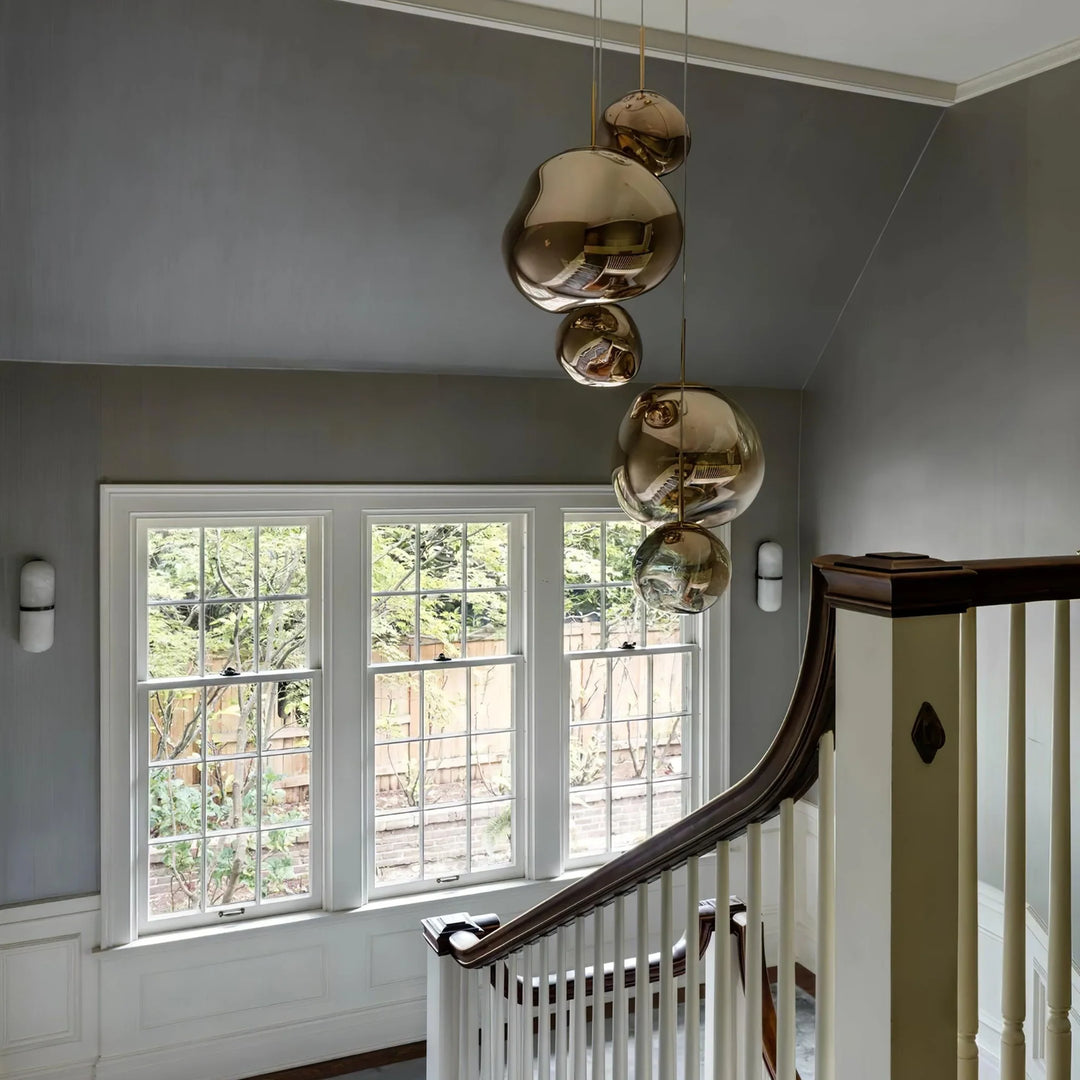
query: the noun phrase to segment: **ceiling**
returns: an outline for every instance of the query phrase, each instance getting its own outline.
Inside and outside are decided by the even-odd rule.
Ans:
[[[1080,57],[1080,2],[1069,0],[838,0],[689,0],[690,55],[701,63],[947,105]],[[350,0],[429,14],[459,17],[528,32],[591,39],[593,0]],[[659,53],[682,53],[684,0],[643,0],[651,47]],[[615,46],[636,47],[640,0],[603,0],[605,39]]]

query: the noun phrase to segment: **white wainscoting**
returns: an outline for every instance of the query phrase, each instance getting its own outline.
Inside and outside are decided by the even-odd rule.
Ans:
[[[979,894],[979,1020],[980,1080],[999,1080],[999,1047],[1001,1028],[1000,1008],[1003,929],[1003,893],[998,889],[980,882]],[[1037,1054],[1046,1022],[1045,1001],[1045,985],[1048,957],[1047,930],[1040,920],[1029,908],[1026,921],[1027,988],[1025,1029],[1027,1053],[1026,1075],[1033,1080],[1041,1080],[1045,1075],[1045,1064]],[[1073,1051],[1072,1080],[1080,1080],[1080,970],[1073,964],[1071,1024],[1073,1029]],[[1043,990],[1041,998],[1037,991],[1040,986]]]

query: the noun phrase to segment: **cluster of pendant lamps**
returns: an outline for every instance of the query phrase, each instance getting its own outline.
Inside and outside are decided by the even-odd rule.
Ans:
[[[652,527],[634,555],[634,587],[648,606],[682,614],[698,614],[713,605],[730,584],[731,564],[728,549],[711,530],[735,518],[753,502],[764,477],[764,456],[758,432],[745,412],[716,388],[686,382],[686,273],[683,216],[661,177],[683,166],[690,150],[690,132],[685,118],[686,52],[683,59],[684,109],[645,87],[645,40],[643,0],[639,55],[640,87],[605,108],[597,125],[596,98],[602,51],[602,13],[594,2],[593,78],[590,146],[567,150],[546,160],[532,174],[504,233],[503,252],[511,279],[525,298],[545,311],[564,315],[556,335],[556,356],[563,369],[579,384],[600,388],[624,385],[639,373],[644,350],[636,323],[621,304],[658,286],[683,257],[680,381],[652,386],[635,397],[619,428],[612,480],[617,501],[630,518]]]

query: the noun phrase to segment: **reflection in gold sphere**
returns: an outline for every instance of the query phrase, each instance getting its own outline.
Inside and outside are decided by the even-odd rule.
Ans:
[[[673,171],[683,164],[690,149],[690,132],[683,114],[670,100],[650,90],[642,89],[628,94],[609,105],[603,112],[605,144],[634,157],[657,177]]]
[[[683,520],[713,527],[734,519],[752,503],[764,479],[764,455],[759,434],[750,418],[738,405],[714,388],[698,385],[661,384],[638,395],[620,425],[612,480],[616,496],[625,513],[643,523],[676,521],[679,517],[680,437],[682,442],[681,482],[684,494]]]
[[[527,184],[521,200],[503,235],[503,252],[512,281],[527,299],[545,310],[559,313],[584,304],[618,301],[637,296],[661,283],[678,260],[683,240],[682,220],[673,198],[661,182],[637,162],[612,150],[583,147],[558,154],[541,164]]]
[[[686,522],[675,522],[658,527],[644,539],[634,555],[633,564],[633,581],[636,590],[648,607],[686,614],[700,613],[713,605],[728,587],[731,575],[730,555],[725,545],[706,528]]]
[[[643,350],[639,333],[633,320],[624,309],[616,305],[600,304],[572,310],[561,323],[556,340],[556,355],[563,369],[577,382],[588,386],[605,387],[621,385],[634,378],[640,366]]]

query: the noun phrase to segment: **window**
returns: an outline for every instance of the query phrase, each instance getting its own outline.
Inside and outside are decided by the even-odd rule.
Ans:
[[[665,826],[723,786],[726,748],[724,600],[702,618],[678,619],[643,610],[630,585],[630,562],[644,530],[618,514],[609,488],[497,487],[119,487],[102,488],[102,941],[107,947],[175,929],[223,925],[305,910],[358,910],[399,897],[454,903],[438,893],[458,886],[547,879],[605,859]]]
[[[489,520],[376,518],[369,523],[369,713],[374,719],[373,784],[375,811],[372,870],[374,887],[472,880],[518,868],[516,793],[518,726],[517,688],[522,685],[522,594],[520,565],[524,535],[520,517]]]
[[[318,861],[311,858],[315,821],[313,740],[318,730],[319,673],[312,657],[318,653],[319,583],[316,523],[292,521],[203,520],[199,522],[139,522],[137,588],[140,601],[138,668],[135,691],[140,720],[139,818],[140,926],[164,922],[175,925],[310,902],[318,893]]]
[[[564,597],[563,651],[568,689],[569,859],[589,861],[626,849],[675,822],[689,810],[696,711],[691,690],[695,682],[699,649],[687,619],[644,607],[631,584],[632,558],[646,531],[643,526],[624,518],[570,515],[564,525]]]

